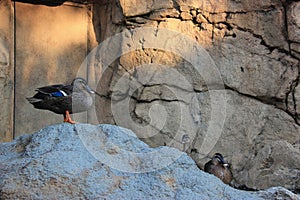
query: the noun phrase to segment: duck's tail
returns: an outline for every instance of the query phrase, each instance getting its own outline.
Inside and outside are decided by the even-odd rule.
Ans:
[[[29,102],[30,103],[32,104],[37,103],[42,101],[42,99],[35,98],[31,97],[27,98],[26,98]]]

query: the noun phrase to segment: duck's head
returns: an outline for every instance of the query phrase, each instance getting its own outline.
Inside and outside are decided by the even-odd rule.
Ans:
[[[78,91],[84,91],[84,90],[92,94],[96,93],[87,85],[87,81],[84,79],[80,77],[75,78],[72,82],[73,90]]]
[[[219,153],[215,153],[212,159],[213,164],[216,165],[224,165],[222,166],[227,167],[230,165],[224,160],[224,156],[223,158],[222,154]]]

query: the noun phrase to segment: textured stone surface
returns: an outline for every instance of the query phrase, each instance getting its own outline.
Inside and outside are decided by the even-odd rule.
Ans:
[[[280,187],[274,187],[262,192],[261,197],[268,199],[281,199],[279,200],[291,199],[296,200],[300,198],[299,195],[296,195],[292,193],[284,188]]]
[[[30,96],[36,87],[50,83],[66,82],[71,79],[83,59],[76,54],[80,51],[80,45],[86,47],[86,33],[90,45],[94,32],[98,42],[102,44],[108,37],[110,44],[85,70],[90,81],[102,79],[98,85],[93,85],[104,97],[97,99],[95,112],[88,114],[89,121],[97,123],[110,123],[125,126],[132,129],[144,141],[153,146],[169,145],[183,150],[182,137],[188,133],[192,142],[187,151],[201,167],[206,161],[205,157],[219,151],[232,163],[236,184],[260,189],[280,185],[299,192],[299,148],[300,96],[299,75],[300,57],[299,24],[299,1],[268,0],[264,1],[240,0],[217,1],[189,0],[154,0],[150,1],[114,0],[95,4],[80,17],[79,7],[66,6],[50,7],[26,5],[26,10],[36,14],[27,16],[28,12],[21,12],[18,16],[38,21],[47,20],[44,24],[37,23],[33,26],[28,25],[29,21],[21,20],[17,25],[17,44],[26,48],[17,55],[17,67],[22,66],[22,70],[18,72],[16,86],[22,89],[14,91],[17,95],[15,122],[17,133],[31,132],[46,124],[62,121],[60,117],[49,113],[49,119],[44,119],[46,112],[33,110],[29,104],[25,104],[25,97]],[[199,74],[189,60],[175,53],[178,49],[192,56],[196,45],[192,47],[184,40],[179,39],[181,34],[190,38],[205,49],[216,65],[205,64],[210,67],[218,69],[224,84],[213,84],[205,75],[205,70]],[[1,43],[3,52],[9,52],[11,42],[5,28],[9,22],[7,1],[1,1],[1,12],[5,23],[0,24]],[[1,99],[7,109],[11,106],[12,79],[1,78],[6,97]],[[1,77],[10,73],[11,67],[6,67],[7,53],[1,54]],[[11,113],[4,111],[0,115],[0,122],[7,126],[10,117]],[[153,27],[153,32],[144,31],[145,36],[134,28]],[[177,32],[179,36],[164,34],[163,27]],[[123,38],[109,38],[122,31],[126,33]],[[64,10],[64,18],[57,18],[56,14],[60,9]],[[206,131],[211,127],[216,134],[207,137]],[[75,43],[75,48],[67,49],[66,42]],[[110,65],[101,75],[104,63]],[[227,95],[226,100],[221,94],[225,88]],[[130,46],[137,49],[125,53]],[[30,72],[33,68],[36,72],[34,76]],[[219,91],[212,90],[207,86],[212,86]],[[113,60],[106,59],[118,54]],[[212,107],[220,108],[212,112]],[[204,56],[197,60],[204,61]],[[225,109],[220,105],[225,102]],[[40,16],[36,8],[40,8]],[[66,10],[71,14],[66,16]],[[86,30],[84,24],[88,21]],[[89,29],[92,24],[94,30]],[[46,29],[42,28],[47,23]]]
[[[300,39],[300,2],[292,2],[288,7],[288,11],[287,9],[288,15],[288,35],[289,39],[291,42],[291,48],[293,55],[299,58],[300,58],[300,47],[299,43]]]
[[[219,179],[198,169],[193,160],[184,153],[170,147],[151,148],[136,137],[134,133],[126,129],[110,125],[101,125],[97,126],[81,124],[74,125],[66,124],[60,124],[47,127],[34,134],[22,136],[10,143],[4,143],[0,145],[0,199],[97,199],[101,198],[110,199],[222,199],[226,198],[233,199],[266,199],[284,197],[284,199],[299,199],[295,194],[283,188],[272,188],[266,191],[254,192],[239,191],[223,184]]]
[[[219,111],[218,115],[224,115],[224,124],[220,135],[208,135],[208,128],[212,120],[211,97],[222,97],[222,91],[215,91],[194,93],[191,86],[180,81],[179,87],[176,82],[184,79],[180,73],[173,75],[171,70],[162,70],[158,73],[158,68],[146,66],[145,68],[136,70],[136,78],[118,87],[113,87],[113,94],[119,93],[119,99],[114,98],[118,103],[111,103],[113,109],[120,112],[113,112],[116,123],[133,129],[142,140],[153,146],[167,145],[182,149],[181,138],[187,133],[193,141],[189,146],[189,150],[194,152],[190,154],[202,168],[207,160],[202,157],[210,152],[223,152],[227,160],[231,163],[236,183],[259,189],[280,185],[296,191],[300,186],[299,178],[300,152],[300,129],[292,117],[285,112],[271,105],[266,104],[256,99],[227,90],[225,100],[227,109]],[[126,107],[122,101],[133,89],[124,86],[134,85],[136,81],[148,86],[138,88],[133,94],[129,112]],[[143,78],[142,73],[146,71],[146,77],[151,77],[150,81]],[[214,138],[213,143],[204,139],[208,138]],[[206,146],[210,148],[208,152],[204,150]],[[164,84],[159,84],[162,79]],[[122,106],[117,106],[119,102]]]
[[[289,39],[296,42],[298,41],[299,43],[300,39],[300,30],[299,32],[300,24],[300,2],[293,2],[289,5],[287,13],[288,12],[289,13],[288,16],[288,27]]]
[[[1,20],[0,27],[0,92],[0,100],[1,104],[0,115],[0,142],[11,141],[12,137],[11,133],[13,129],[13,88],[13,83],[14,83],[13,79],[14,75],[13,64],[13,53],[12,49],[13,45],[13,11],[10,2],[5,0],[0,0],[0,16]]]
[[[264,104],[256,100],[239,95],[231,91],[227,91],[226,100],[226,118],[222,134],[211,152],[223,152],[228,162],[232,164],[232,168],[236,182],[252,188],[266,188],[272,186],[283,186],[295,190],[299,190],[300,184],[299,180],[300,172],[298,167],[300,164],[300,136],[299,134],[300,130],[298,125],[294,124],[294,120],[284,112],[269,105]],[[198,115],[201,116],[201,126],[193,148],[199,149],[203,142],[203,138],[207,134],[207,130],[206,126],[210,120],[211,104],[208,97],[209,93],[202,93],[198,95],[199,108]],[[198,162],[200,166],[204,166],[206,159],[200,160]],[[197,160],[197,153],[191,156]],[[217,96],[219,91],[214,91]]]
[[[133,16],[144,15],[149,13],[154,10],[158,10],[168,8],[172,8],[173,6],[173,2],[170,0],[162,0],[164,1],[158,0],[145,1],[141,0],[130,1],[124,0],[126,1],[118,1],[123,11],[124,16],[128,17]],[[137,6],[138,4],[138,8]]]
[[[134,1],[118,1],[124,16],[122,25],[116,24],[109,26],[117,32],[124,30],[127,34],[123,41],[119,40],[115,44],[124,50],[131,45],[137,47],[136,51],[126,52],[109,67],[105,74],[105,80],[99,84],[99,90],[107,97],[99,100],[97,110],[99,122],[113,121],[113,123],[132,129],[144,141],[153,146],[166,145],[183,149],[181,139],[186,133],[191,137],[191,143],[187,151],[201,167],[206,161],[205,156],[218,152],[223,153],[232,165],[236,184],[260,189],[275,186],[283,186],[295,191],[299,191],[299,134],[299,63],[298,12],[299,2],[274,0],[262,1],[197,1],[187,0],[138,2],[140,7],[133,6]],[[152,38],[160,37],[160,30],[165,28],[173,30],[192,39],[209,53],[223,79],[224,87],[216,86],[219,91],[208,91],[207,77],[197,71],[189,61],[173,52],[178,49],[192,54],[195,50],[179,39],[171,44],[167,42],[173,39],[166,34],[164,40],[158,41]],[[140,37],[133,28],[150,27],[157,30]],[[212,130],[222,130],[222,132],[207,138],[207,131],[211,125],[212,118],[218,117]],[[220,105],[225,101],[226,109],[220,107],[219,113],[212,113],[212,106]],[[157,47],[159,43],[164,47],[172,46],[171,50],[148,48],[150,43]],[[227,97],[223,99],[220,95],[225,87]],[[111,106],[106,109],[100,106],[101,102]],[[101,36],[103,38],[114,35],[110,32]],[[212,97],[219,97],[220,101],[212,102]],[[129,43],[123,42],[130,38],[133,42]],[[126,107],[121,103],[128,100]],[[105,19],[110,19],[109,12]],[[114,8],[114,4],[107,5]],[[106,52],[105,57],[110,54]]]

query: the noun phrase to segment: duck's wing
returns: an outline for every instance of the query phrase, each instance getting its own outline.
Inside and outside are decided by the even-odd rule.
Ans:
[[[67,96],[72,94],[72,86],[70,85],[56,84],[58,85],[53,85],[37,88],[36,91],[38,92],[37,95],[42,96],[47,96],[56,97]]]
[[[37,92],[40,92],[46,94],[50,94],[54,92],[58,92],[59,90],[65,86],[66,85],[60,84],[56,84],[58,85],[52,85],[41,87],[36,89]]]
[[[213,164],[211,160],[205,164],[204,167],[204,171],[210,173],[212,173],[211,170],[212,172]]]

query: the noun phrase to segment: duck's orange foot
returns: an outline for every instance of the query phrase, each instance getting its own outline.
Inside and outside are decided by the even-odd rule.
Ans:
[[[70,111],[66,111],[64,119],[64,122],[67,122],[71,124],[76,124],[77,122],[72,120],[70,115],[69,112]]]
[[[64,122],[67,122],[71,124],[76,124],[77,122],[70,119],[66,119],[65,117]]]

